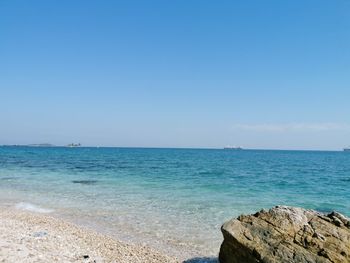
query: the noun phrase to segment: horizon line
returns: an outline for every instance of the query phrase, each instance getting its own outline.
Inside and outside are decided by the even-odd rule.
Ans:
[[[167,149],[202,150],[225,150],[225,147],[190,147],[192,146],[186,147],[173,147],[175,146],[170,147],[164,146],[165,147],[157,146],[106,146],[90,145],[70,146],[66,145],[42,144],[1,144],[0,147],[21,147],[44,148],[109,148],[144,149]],[[347,147],[342,148],[337,150],[336,149],[332,150],[318,149],[299,149],[277,148],[246,148],[242,147],[238,150],[232,149],[234,150],[226,149],[226,151],[260,151],[308,151],[339,152],[343,152]]]

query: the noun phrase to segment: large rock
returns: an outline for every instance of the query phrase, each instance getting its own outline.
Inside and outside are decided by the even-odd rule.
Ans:
[[[266,211],[263,210],[253,215],[242,215],[225,223],[222,227],[222,231],[224,238],[220,251],[219,257],[220,263],[290,263],[294,262],[311,263],[343,263],[350,262],[350,221],[342,215],[335,212],[325,215],[315,211],[298,208],[282,206],[278,206]]]

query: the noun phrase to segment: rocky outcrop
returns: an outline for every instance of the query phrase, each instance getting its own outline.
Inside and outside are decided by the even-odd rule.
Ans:
[[[220,263],[290,263],[294,262],[307,263],[343,263],[350,262],[350,220],[335,211],[327,215],[311,210],[307,210],[300,208],[282,206],[278,206],[267,211],[263,210],[253,215],[242,215],[225,223],[221,228],[224,238],[220,251],[219,258]]]

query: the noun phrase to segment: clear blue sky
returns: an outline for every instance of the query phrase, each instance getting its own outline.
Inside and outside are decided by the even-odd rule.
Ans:
[[[178,147],[220,147],[232,145],[255,148],[315,149],[338,149],[350,144],[350,0],[246,1],[72,1],[68,0],[52,1],[1,0],[0,5],[0,144],[43,143],[64,144],[77,141],[87,145]]]

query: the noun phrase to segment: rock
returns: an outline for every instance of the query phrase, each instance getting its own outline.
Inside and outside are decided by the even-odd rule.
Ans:
[[[95,180],[73,180],[72,182],[76,184],[91,185],[95,184],[99,181]]]
[[[277,206],[267,211],[263,210],[253,215],[242,215],[225,223],[221,228],[224,238],[220,251],[219,258],[220,263],[290,263],[294,262],[303,263],[350,263],[350,221],[344,216],[336,212],[325,215],[315,211],[292,207],[282,206]]]
[[[343,224],[349,228],[350,228],[350,223],[349,219],[348,219],[343,215],[334,211],[327,216],[332,219],[335,223],[340,225]],[[336,223],[337,222],[339,223]]]

